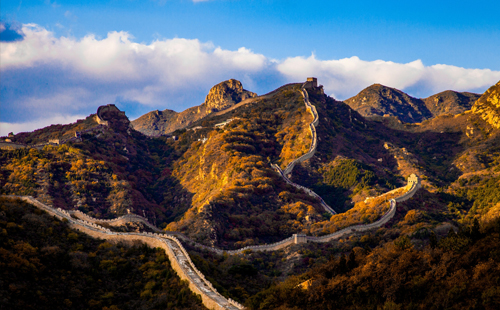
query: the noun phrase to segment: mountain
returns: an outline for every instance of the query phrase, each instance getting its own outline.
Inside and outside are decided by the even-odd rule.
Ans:
[[[500,129],[500,80],[497,84],[489,88],[475,103],[472,109],[473,112],[479,115],[486,121],[493,126]]]
[[[295,244],[278,251],[260,252],[245,250],[241,255],[221,254],[197,247],[183,239],[192,261],[221,294],[245,304],[248,309],[291,308],[327,308],[323,296],[336,296],[327,302],[342,308],[405,308],[411,302],[421,308],[429,308],[428,300],[438,300],[439,307],[476,305],[480,308],[496,310],[498,303],[498,220],[500,213],[500,133],[498,126],[498,83],[474,103],[473,111],[456,114],[441,113],[435,102],[449,102],[450,110],[466,108],[474,95],[445,92],[426,99],[416,99],[396,90],[377,85],[366,91],[366,102],[375,102],[388,112],[419,117],[420,123],[394,123],[394,117],[365,117],[346,103],[335,100],[310,83],[305,93],[300,82],[283,86],[268,94],[239,101],[228,95],[235,84],[220,87],[202,106],[214,110],[201,118],[192,118],[190,127],[174,130],[171,136],[149,137],[131,127],[125,114],[111,105],[100,107],[96,113],[74,124],[51,126],[33,132],[14,135],[10,139],[21,143],[16,150],[4,149],[0,141],[0,194],[30,195],[47,204],[67,210],[78,210],[97,218],[112,218],[129,213],[140,214],[162,229],[181,232],[191,240],[225,250],[279,241],[298,233],[314,236],[323,236],[354,225],[374,223],[389,207],[381,195],[406,184],[406,178],[413,173],[420,177],[422,186],[411,199],[398,203],[393,218],[375,231],[352,231],[338,240],[322,243]],[[27,224],[40,220],[16,207],[10,208],[18,215],[5,218],[8,210],[2,206],[0,213],[0,234],[7,237],[6,249],[21,258],[37,256],[38,251],[16,241],[23,240]],[[94,258],[95,248],[81,249],[83,241],[63,228],[64,238],[70,256]],[[295,186],[277,172],[293,162],[296,166],[286,174]],[[318,194],[337,214],[326,213],[322,201],[308,190]],[[147,289],[156,294],[161,288],[148,279]],[[36,243],[43,257],[49,245]],[[95,262],[96,266],[111,266],[107,259]],[[97,293],[104,306],[107,292]],[[135,231],[141,227],[124,227],[120,231]],[[33,237],[53,236],[48,230]],[[108,255],[104,244],[97,254]],[[116,258],[125,267],[127,258]],[[9,295],[15,286],[2,289]],[[59,144],[46,142],[59,138]],[[68,300],[79,300],[70,293]]]
[[[445,114],[449,114],[456,115],[464,112],[471,109],[474,103],[481,95],[473,93],[465,92],[457,92],[448,90],[443,92],[442,92],[423,99],[425,105],[434,117],[440,115]]]
[[[407,123],[417,123],[436,116],[444,114],[458,114],[470,109],[472,105],[479,95],[465,92],[461,93],[450,91],[442,92],[424,99],[414,98],[399,90],[378,84],[374,84],[361,91],[359,94],[344,101],[350,106],[364,116],[372,116],[377,115],[381,116],[388,115],[397,117],[401,121]]]
[[[278,164],[283,170],[293,160],[307,153],[312,143],[310,124],[313,120],[300,91],[301,84],[286,85],[266,95],[254,97],[234,103],[248,95],[237,81],[227,81],[213,87],[202,108],[227,108],[191,122],[190,128],[174,131],[177,140],[166,137],[150,139],[132,128],[124,113],[110,105],[99,108],[97,114],[77,123],[83,130],[80,138],[60,145],[41,146],[38,152],[27,149],[2,153],[0,165],[0,181],[3,193],[32,195],[49,204],[66,209],[77,209],[97,217],[114,217],[131,212],[146,216],[152,223],[183,233],[200,242],[229,248],[274,241],[298,231],[314,234],[324,234],[362,219],[362,213],[340,222],[329,220],[319,202],[314,198],[286,184],[272,168],[270,164]],[[423,185],[432,190],[450,186],[461,176],[484,174],[496,161],[496,139],[498,132],[476,114],[443,115],[424,121],[419,125],[387,126],[385,118],[369,120],[345,104],[323,94],[320,88],[308,88],[309,97],[321,119],[316,126],[317,148],[313,157],[295,166],[291,176],[292,181],[315,191],[337,212],[348,212],[368,196],[374,196],[405,184],[405,176],[414,173],[423,177]],[[48,127],[31,133],[15,135],[12,140],[41,143],[45,137],[74,134],[75,124],[56,127]],[[416,112],[418,102],[401,92],[380,86],[373,87],[386,97],[398,102],[412,102]]]
[[[224,110],[233,106],[244,100],[256,97],[255,93],[243,89],[241,82],[234,79],[231,79],[220,83],[211,88],[203,104],[188,109],[179,113],[168,109],[161,111],[156,110],[143,115],[132,122],[133,127],[144,134],[150,136],[156,136],[170,133],[178,129],[184,128],[196,121],[212,113]]]
[[[417,99],[410,96],[399,90],[381,85],[382,84],[374,84],[361,91],[359,94],[344,101],[349,105],[349,106],[364,116],[379,115],[390,115],[398,117],[401,121],[409,123],[420,122],[425,119],[431,118],[432,114],[422,100]]]

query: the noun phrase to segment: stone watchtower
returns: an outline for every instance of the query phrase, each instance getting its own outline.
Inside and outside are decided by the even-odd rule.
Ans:
[[[421,188],[420,179],[416,174],[411,174],[408,178],[408,185],[410,185],[410,187],[414,184],[415,184],[417,188]]]
[[[318,86],[317,78],[313,77],[308,77],[306,82],[303,84],[304,88],[311,90],[319,91],[322,94],[324,94],[323,85],[320,85]]]
[[[309,88],[309,89],[318,87],[317,80],[317,78],[313,77],[308,77],[306,82],[304,86],[305,88]]]
[[[318,87],[317,80],[317,78],[313,77],[308,77],[307,80],[307,82],[311,82],[312,83],[312,87]]]

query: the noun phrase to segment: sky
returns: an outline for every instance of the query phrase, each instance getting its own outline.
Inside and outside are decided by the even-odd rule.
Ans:
[[[12,132],[31,131],[48,125],[70,123],[94,113],[100,105],[115,103],[132,120],[152,110],[172,109],[177,112],[202,103],[213,85],[231,78],[239,79],[245,88],[258,94],[266,93],[286,83],[303,81],[310,76],[316,76],[327,94],[339,100],[347,99],[375,82],[399,89],[413,96],[423,98],[445,90],[466,91],[481,93],[500,80],[500,1],[363,1],[326,1],[150,0],[52,1],[0,0],[0,137]]]

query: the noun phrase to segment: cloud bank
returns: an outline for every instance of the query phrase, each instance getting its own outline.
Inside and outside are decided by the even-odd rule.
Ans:
[[[454,66],[438,64],[439,65],[425,66],[420,59],[404,64],[380,60],[372,61],[364,61],[355,56],[348,58],[336,60],[319,60],[313,55],[307,58],[301,57],[289,58],[277,65],[277,70],[286,76],[288,80],[299,80],[307,76],[316,76],[324,86],[327,93],[339,99],[346,99],[356,94],[364,88],[375,83],[381,84],[409,92],[413,95],[424,97],[446,90],[465,91],[481,90],[495,84],[500,78],[500,71],[494,71],[487,69],[467,69]]]
[[[210,42],[180,38],[156,40],[148,44],[135,42],[128,32],[109,32],[105,38],[88,35],[80,39],[69,37],[55,37],[53,33],[35,24],[24,24],[21,29],[13,30],[1,23],[0,34],[9,31],[8,35],[14,39],[0,41],[1,75],[0,85],[1,121],[0,136],[15,130],[33,130],[32,124],[42,127],[58,120],[73,120],[78,116],[94,113],[100,104],[115,103],[131,117],[136,117],[151,110],[168,108],[179,111],[202,102],[211,86],[229,78],[236,78],[242,81],[245,88],[258,93],[265,93],[285,83],[303,81],[309,76],[316,76],[325,88],[325,92],[339,99],[345,99],[356,94],[364,88],[374,83],[379,83],[408,92],[412,95],[424,97],[449,89],[460,91],[483,91],[500,80],[500,72],[487,69],[468,69],[442,64],[425,66],[419,59],[405,64],[382,60],[365,61],[355,57],[333,60],[321,60],[312,55],[308,57],[291,57],[281,60],[272,60],[245,47],[234,50],[223,49]]]

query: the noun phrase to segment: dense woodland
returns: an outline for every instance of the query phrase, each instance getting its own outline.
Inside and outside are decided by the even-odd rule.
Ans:
[[[128,245],[121,244],[115,245],[101,240],[97,240],[69,228],[67,224],[24,202],[1,198],[0,203],[0,302],[4,309],[154,309],[162,308],[173,309],[206,309],[201,303],[201,299],[191,292],[186,282],[179,279],[163,250],[150,248],[142,244]]]
[[[343,254],[339,257],[331,257],[329,261],[299,276],[289,277],[286,281],[270,287],[247,300],[246,305],[251,309],[434,309],[498,309],[500,302],[500,219],[480,229],[477,221],[470,227],[464,227],[456,234],[452,229],[447,236],[437,240],[436,235],[431,235],[429,245],[417,250],[408,237],[404,236],[375,249],[354,248],[347,256]]]

